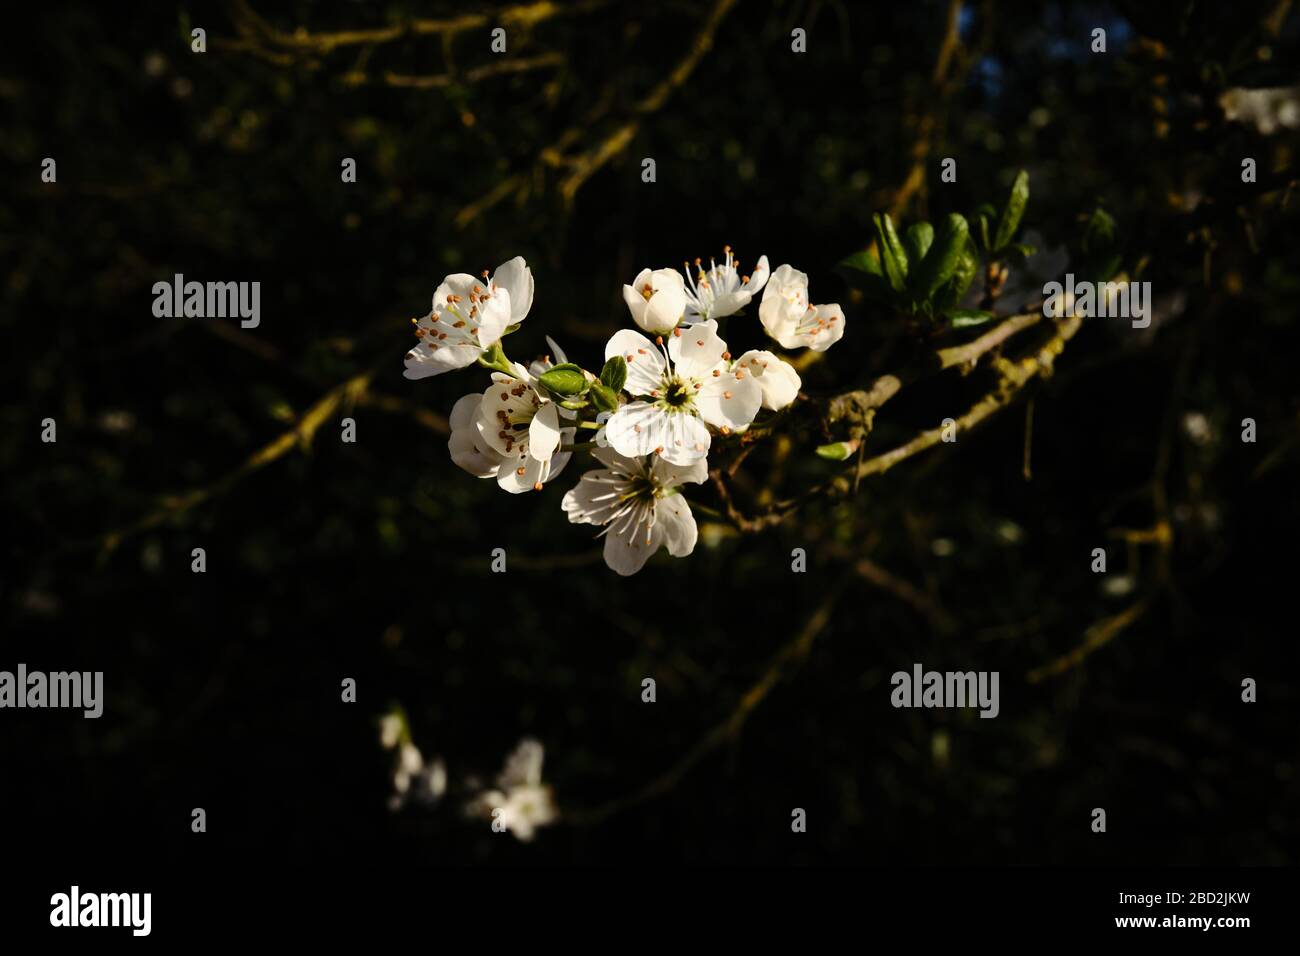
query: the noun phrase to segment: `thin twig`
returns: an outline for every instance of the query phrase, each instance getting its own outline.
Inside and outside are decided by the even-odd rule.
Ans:
[[[237,27],[247,35],[253,35],[274,46],[301,53],[327,54],[342,47],[383,44],[411,36],[451,36],[468,31],[487,27],[528,28],[550,19],[584,14],[607,5],[609,0],[580,0],[562,3],[546,0],[509,6],[486,12],[465,14],[445,19],[415,18],[384,27],[312,33],[302,29],[290,33],[278,30],[253,10],[246,0],[235,0],[233,7]]]
[[[787,666],[803,662],[816,639],[829,623],[847,580],[841,577],[825,594],[822,600],[795,637],[780,649],[762,675],[742,696],[729,716],[713,727],[682,757],[666,771],[635,792],[591,809],[571,811],[565,815],[566,821],[578,825],[589,825],[599,823],[618,813],[645,803],[673,789],[702,760],[725,743],[734,739],[739,735],[751,713],[760,705],[785,674]]]
[[[294,448],[308,449],[316,432],[339,407],[351,407],[364,395],[377,369],[371,368],[334,387],[308,409],[294,426],[247,458],[241,465],[216,480],[179,494],[166,496],[155,510],[123,528],[101,535],[93,542],[99,545],[102,555],[110,554],[126,539],[182,515],[222,493],[243,478],[282,458]]]
[[[1028,671],[1025,679],[1030,684],[1037,684],[1047,678],[1059,675],[1075,667],[1090,655],[1110,642],[1145,614],[1150,609],[1150,597],[1144,597],[1121,612],[1106,618],[1090,627],[1086,633],[1083,641],[1078,647],[1048,663]]]

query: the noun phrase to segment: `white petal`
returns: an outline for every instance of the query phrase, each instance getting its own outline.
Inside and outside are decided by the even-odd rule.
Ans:
[[[663,532],[658,526],[654,527],[647,538],[645,525],[638,522],[630,522],[617,533],[606,534],[603,552],[606,563],[609,567],[621,576],[629,576],[639,571],[650,557],[659,549]]]
[[[665,441],[661,442],[662,451],[656,451],[660,456],[671,463],[685,466],[704,459],[711,445],[711,436],[704,422],[697,416],[684,413],[670,413],[668,417]]]
[[[510,316],[509,324],[521,322],[527,315],[532,305],[534,294],[534,281],[533,276],[523,257],[516,257],[497,267],[490,281],[500,289],[504,289],[509,294]]]
[[[496,476],[498,485],[507,492],[517,494],[532,491],[542,481],[544,464],[527,455],[517,455],[504,458]]]
[[[564,364],[568,361],[565,353],[561,347],[548,335],[544,337],[552,353],[554,364]]]
[[[751,350],[743,355],[736,364],[755,378],[762,392],[762,405],[777,412],[794,401],[801,387],[801,379],[793,366],[771,352],[764,350]]]
[[[416,380],[463,368],[477,361],[483,350],[473,344],[463,344],[433,348],[422,343],[406,353],[404,378]]]
[[[744,308],[750,303],[753,293],[743,287],[735,291],[721,294],[715,299],[710,314],[711,318],[723,318],[734,314]]]
[[[473,423],[478,414],[482,397],[481,393],[471,393],[461,397],[454,405],[449,417],[449,426],[452,431],[469,428]]]
[[[721,361],[727,345],[717,334],[717,322],[711,319],[682,329],[680,333],[669,338],[669,353],[679,374],[684,376],[703,379]]]
[[[537,740],[531,737],[522,739],[511,754],[507,758],[497,782],[500,788],[508,791],[519,786],[537,786],[541,781],[544,753],[543,745]]]
[[[609,469],[594,469],[585,473],[575,487],[566,492],[562,501],[562,507],[571,523],[602,525],[608,522],[622,503],[621,497],[632,490],[631,484]]]
[[[681,319],[685,310],[687,301],[682,276],[674,270],[656,270],[651,277],[652,293],[650,298],[646,303],[647,308],[637,322],[648,332],[659,334],[667,333],[677,326]]]
[[[810,337],[809,347],[814,351],[823,352],[838,341],[843,336],[845,327],[845,319],[842,310],[838,304],[815,305],[816,313],[815,318],[819,320],[825,320],[825,325],[820,327],[819,331]]]
[[[617,453],[628,458],[633,458],[649,454],[668,443],[670,434],[670,418],[687,417],[679,414],[671,414],[647,402],[631,402],[623,406],[611,416],[605,427],[606,440]]]
[[[501,461],[500,457],[491,452],[485,453],[479,450],[474,441],[472,431],[463,430],[452,433],[448,441],[448,446],[451,458],[456,465],[476,477],[483,478],[496,477]]]
[[[665,370],[665,361],[659,349],[643,335],[631,330],[620,330],[611,337],[606,346],[605,353],[606,362],[616,355],[622,355],[627,365],[627,380],[624,388],[632,395],[647,395],[661,386]]]
[[[479,301],[476,317],[479,323],[477,335],[480,344],[485,348],[490,347],[498,341],[511,321],[512,300],[509,292],[501,287],[488,298]]]
[[[676,557],[684,557],[692,553],[698,537],[697,526],[689,505],[685,498],[679,494],[658,499],[656,503],[656,526],[661,529],[664,545],[670,554]]]
[[[622,288],[623,297],[633,320],[639,326],[644,327],[644,316],[649,303],[633,286],[625,285]],[[638,282],[640,282],[640,276],[638,276]]]
[[[621,455],[611,447],[598,447],[592,449],[592,456],[607,468],[624,476],[644,476],[646,472],[644,459],[639,457],[629,457]]]
[[[779,267],[771,276],[766,284],[759,309],[760,321],[770,335],[780,341],[789,334],[790,326],[798,321],[807,310],[807,276],[787,264]]]
[[[461,273],[448,275],[435,291],[432,303],[434,311],[440,311],[448,306],[448,298],[452,295],[457,295],[468,302],[468,295],[479,281],[467,274]]]
[[[572,451],[556,451],[544,470],[543,484],[551,481],[561,473],[572,457]],[[575,440],[576,428],[561,428],[560,433],[560,444],[572,446]]]
[[[778,295],[784,295],[788,289],[806,289],[808,285],[808,278],[806,274],[787,264],[782,264],[771,276],[769,281],[772,287],[770,290],[765,290],[765,300],[768,296],[768,292]]]
[[[531,440],[531,430],[502,423],[502,413],[508,422],[531,422],[541,405],[540,398],[532,387],[502,375],[493,375],[494,384],[483,392],[478,419],[480,433],[489,446],[501,455],[509,457],[523,452]]]
[[[480,478],[495,477],[502,457],[484,446],[477,433],[476,422],[482,397],[477,392],[460,398],[453,407],[450,417],[451,434],[447,445],[453,462],[466,471]]]
[[[529,437],[528,454],[539,461],[549,461],[560,444],[560,431],[557,407],[553,402],[546,402],[534,416],[529,426]]]
[[[708,376],[701,392],[697,394],[695,402],[701,416],[705,421],[717,428],[743,429],[752,423],[762,403],[763,397],[762,391],[755,378],[744,369],[738,367],[732,371],[723,370],[718,377]]]
[[[770,274],[770,270],[768,258],[764,255],[760,257],[754,270],[750,276],[750,280],[745,287],[753,296],[762,290],[768,281]]]
[[[657,455],[650,471],[655,484],[662,488],[670,488],[689,483],[702,483],[708,478],[707,460],[702,458],[686,465],[676,465]]]

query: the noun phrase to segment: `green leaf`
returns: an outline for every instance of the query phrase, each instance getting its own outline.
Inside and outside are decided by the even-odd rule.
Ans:
[[[539,381],[544,387],[558,395],[567,396],[577,396],[583,394],[587,389],[588,383],[582,368],[569,362],[551,368],[539,376]]]
[[[918,263],[923,260],[934,239],[934,228],[930,223],[922,221],[914,224],[906,230],[903,242],[910,263]]]
[[[968,243],[967,248],[961,257],[949,281],[943,285],[933,298],[933,304],[938,311],[943,312],[956,306],[963,298],[979,270],[980,260],[972,244]]]
[[[1037,253],[1037,247],[1021,243],[1012,243],[1006,247],[1006,252],[1014,254],[1020,257],[1022,261],[1027,260]]]
[[[891,217],[887,214],[876,213],[873,218],[879,243],[881,261],[885,275],[892,289],[896,292],[903,292],[906,288],[909,265],[907,254],[895,230]]]
[[[966,328],[985,324],[996,317],[993,313],[977,309],[960,309],[947,314],[954,329]]]
[[[993,251],[999,251],[1008,245],[1014,237],[1022,219],[1029,196],[1029,179],[1027,171],[1020,170],[1012,185],[1010,194],[1001,215],[994,240]]]
[[[618,393],[623,389],[627,376],[627,367],[625,359],[620,355],[615,355],[606,362],[600,374],[600,382],[613,392]]]
[[[593,383],[588,393],[588,397],[593,405],[600,411],[612,412],[617,410],[619,406],[618,395],[617,391],[602,383]]]
[[[980,246],[979,247],[986,251],[990,251],[989,222],[992,217],[981,214],[977,219],[977,229]]]
[[[838,263],[839,268],[856,271],[876,276],[884,276],[879,258],[873,249],[865,249],[847,256]]]
[[[921,301],[927,301],[952,277],[968,247],[969,227],[964,217],[955,213],[946,217],[928,253],[911,275],[910,288],[914,296]]]

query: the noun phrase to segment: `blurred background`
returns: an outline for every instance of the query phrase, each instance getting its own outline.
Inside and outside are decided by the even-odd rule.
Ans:
[[[15,840],[80,856],[127,848],[139,858],[327,858],[410,863],[1290,863],[1300,836],[1294,591],[1300,415],[1295,373],[1300,266],[1295,164],[1300,16],[1292,3],[521,3],[68,4],[8,34],[0,75],[4,510],[2,669],[104,670],[107,702],[99,721],[50,710],[0,713],[0,813],[29,822]],[[701,544],[689,559],[659,558],[630,580],[607,571],[589,529],[568,524],[559,506],[583,461],[537,494],[511,496],[456,469],[446,453],[446,416],[457,397],[486,385],[481,369],[410,383],[401,361],[439,280],[525,255],[536,276],[536,303],[509,351],[526,362],[555,337],[575,362],[599,368],[607,335],[630,324],[619,288],[639,271],[734,250],[808,271],[814,300],[844,305],[848,334],[803,379],[816,394],[862,386],[919,348],[904,324],[853,294],[834,266],[871,242],[871,213],[890,209],[903,223],[1002,200],[1018,168],[1032,177],[1025,225],[1044,248],[1073,247],[1094,207],[1115,217],[1127,271],[1153,284],[1155,319],[1146,331],[1114,319],[1086,323],[1045,380],[978,429],[863,482],[855,496],[813,504],[778,527],[750,536],[701,514]],[[539,738],[563,819],[525,846],[460,813],[466,778],[490,779],[522,736]],[[993,382],[983,370],[910,386],[878,415],[865,453],[877,455],[969,407]],[[891,709],[889,676],[918,662],[931,669],[1000,671],[1001,713]],[[154,318],[152,284],[180,272],[189,280],[261,281],[261,322]],[[381,749],[377,721],[401,706],[417,747],[444,758],[452,788],[441,804],[388,810],[393,756]],[[751,456],[736,487],[749,500],[792,494],[834,473],[809,435]],[[760,345],[754,318],[731,320],[732,349]],[[207,839],[190,833],[191,808],[208,811]],[[489,573],[492,548],[508,549],[508,574]],[[957,158],[957,183],[939,181],[940,158]],[[1092,807],[1107,809],[1108,834],[1090,832]],[[809,574],[790,573],[795,547],[807,549]],[[338,440],[343,416],[357,420],[356,444]],[[40,182],[42,158],[57,159],[57,183]],[[790,832],[794,807],[808,811],[808,833]],[[357,183],[340,182],[342,158],[356,158]],[[1107,548],[1108,574],[1090,571],[1095,547]],[[1240,701],[1245,677],[1259,681],[1258,703]],[[490,52],[493,27],[506,28],[507,53]],[[41,443],[43,418],[57,420],[57,444]],[[1242,183],[1242,157],[1257,160],[1257,183]],[[358,681],[357,703],[339,701],[345,677]],[[206,549],[207,573],[190,573],[194,547]],[[657,703],[641,702],[643,678],[657,680]],[[1106,30],[1107,53],[1090,52],[1093,29]],[[1243,418],[1257,422],[1258,441],[1241,442]]]

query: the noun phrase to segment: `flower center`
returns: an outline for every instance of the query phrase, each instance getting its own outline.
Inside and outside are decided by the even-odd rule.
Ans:
[[[675,408],[679,408],[690,402],[691,398],[690,392],[685,384],[680,381],[675,381],[669,386],[665,395],[665,400],[668,405]]]
[[[659,408],[669,412],[694,413],[694,397],[702,385],[695,380],[678,376],[674,371],[669,371],[664,377],[659,388],[651,392],[651,396]]]

